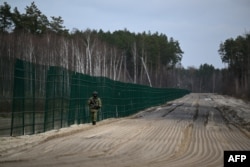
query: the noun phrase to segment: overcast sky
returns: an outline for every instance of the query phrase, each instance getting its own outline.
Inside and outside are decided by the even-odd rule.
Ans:
[[[26,6],[30,6],[31,2],[35,2],[40,11],[48,17],[53,16],[61,16],[67,29],[71,30],[74,28],[81,30],[86,30],[87,28],[106,31],[124,30],[125,28],[131,32],[139,33],[144,31],[153,33],[157,32],[162,33],[179,41],[181,48],[184,52],[181,64],[186,68],[190,66],[194,66],[198,68],[203,63],[211,64],[216,68],[222,68],[226,66],[221,61],[219,53],[218,55],[219,44],[229,38],[235,38],[240,35],[250,32],[250,0],[0,0],[1,6],[6,1],[12,8],[17,7],[22,14]]]

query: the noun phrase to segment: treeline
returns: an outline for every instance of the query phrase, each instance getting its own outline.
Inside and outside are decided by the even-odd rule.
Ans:
[[[183,51],[181,49],[178,42],[172,38],[168,38],[166,35],[162,34],[148,32],[138,33],[132,33],[126,30],[127,29],[113,32],[106,32],[86,29],[88,30],[83,31],[75,29],[69,33],[64,27],[62,17],[51,17],[52,21],[48,21],[47,17],[38,9],[34,2],[24,10],[27,12],[21,14],[16,7],[12,12],[10,5],[5,2],[0,9],[0,17],[1,41],[5,41],[0,46],[1,56],[12,60],[19,58],[30,62],[55,66],[61,66],[73,71],[96,76],[102,76],[121,81],[148,85],[156,87],[167,87],[167,70],[173,68],[177,62],[181,61]]]
[[[147,32],[135,33],[131,32],[126,29],[112,32],[105,32],[102,30],[84,30],[74,29],[70,32],[64,27],[62,18],[53,16],[48,19],[37,7],[34,2],[25,8],[25,13],[20,13],[17,8],[12,9],[6,2],[0,6],[0,42],[0,73],[2,80],[13,75],[13,70],[15,59],[21,59],[33,63],[51,66],[59,66],[77,72],[94,76],[103,76],[115,80],[147,85],[155,87],[174,87],[188,89],[194,92],[214,92],[250,98],[250,69],[249,58],[250,50],[249,33],[244,36],[240,36],[235,39],[229,39],[219,45],[219,51],[222,61],[229,66],[224,69],[215,69],[213,65],[203,64],[198,68],[194,67],[182,68],[181,61],[183,53],[177,40],[164,34]],[[1,92],[6,91],[5,87],[9,86],[6,81],[7,85],[1,84]]]
[[[217,69],[215,69],[213,65],[205,64],[203,64],[198,67],[200,68],[194,67],[189,67],[186,69],[184,68],[180,65],[175,67],[174,69],[170,70],[168,76],[173,80],[168,84],[174,86],[172,87],[184,88],[189,90],[193,92],[208,93],[226,93],[223,87],[223,81],[222,83],[223,74],[223,70]]]
[[[250,98],[250,33],[248,33],[243,36],[239,36],[235,39],[231,38],[228,39],[222,43],[221,43],[218,51],[221,56],[222,61],[228,65],[227,73],[224,74],[223,78],[223,82],[228,83],[225,86],[228,92],[232,93],[230,94],[235,94],[239,96],[243,95],[244,96]]]
[[[218,52],[221,57],[222,62],[226,64],[227,67],[223,69],[216,69],[211,65],[205,64],[201,65],[198,69],[193,67],[189,67],[188,69],[173,69],[179,72],[181,79],[182,83],[187,85],[189,89],[195,92],[214,92],[231,95],[243,98],[250,99],[250,33],[243,34],[245,35],[240,35],[234,39],[230,38],[221,43],[219,46]]]
[[[14,8],[12,12],[11,7],[7,2],[3,2],[5,3],[0,5],[0,32],[21,32],[19,31],[35,34],[42,34],[46,32],[54,32],[62,34],[64,33],[67,34],[68,30],[63,26],[63,22],[64,22],[60,16],[59,17],[51,16],[48,20],[47,16],[42,13],[35,4],[36,3],[32,2],[31,5],[26,7],[25,9],[25,13],[20,13],[17,7]]]

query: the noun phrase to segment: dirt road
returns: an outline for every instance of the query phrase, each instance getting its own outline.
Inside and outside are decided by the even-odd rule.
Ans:
[[[37,135],[0,139],[0,167],[10,166],[27,167],[32,166],[41,167],[45,166],[62,167],[70,166],[95,167],[161,167],[165,166],[188,167],[205,166],[209,167],[223,166],[223,150],[250,150],[250,104],[236,99],[213,94],[190,94],[182,98],[157,107],[148,109],[128,118],[114,119],[105,120],[94,126],[87,124]]]

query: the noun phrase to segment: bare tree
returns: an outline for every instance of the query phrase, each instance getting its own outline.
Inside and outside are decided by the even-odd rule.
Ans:
[[[111,66],[110,69],[112,69],[111,71],[111,75],[113,80],[117,80],[118,76],[119,73],[118,68],[120,65],[121,62],[122,64],[122,58],[121,60],[118,54],[118,50],[116,48],[112,48],[111,51],[111,56],[110,54],[111,58],[111,64],[110,62]]]
[[[92,69],[92,56],[95,45],[95,39],[91,39],[91,30],[86,30],[85,34],[86,34],[85,40],[86,52],[86,72],[90,75],[92,75],[93,74]]]
[[[137,49],[136,42],[133,43],[132,52],[133,56],[134,70],[134,83],[137,83]]]
[[[144,68],[146,72],[147,77],[150,85],[151,88],[152,86],[152,85],[150,77],[147,69],[146,64],[144,61],[143,57],[141,57],[141,60]]]

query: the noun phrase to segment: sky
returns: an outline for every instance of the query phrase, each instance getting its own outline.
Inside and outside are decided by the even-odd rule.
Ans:
[[[227,39],[231,38],[235,38],[240,35],[243,36],[247,33],[250,33],[250,0],[0,0],[0,6],[6,1],[12,8],[17,7],[20,12],[24,13],[26,6],[29,6],[34,1],[40,11],[49,18],[52,16],[61,16],[64,21],[64,26],[71,31],[75,28],[82,30],[91,29],[107,31],[113,31],[126,29],[131,32],[140,33],[142,32],[161,33],[173,38],[179,42],[180,46],[184,53],[181,63],[185,68],[192,67],[199,68],[200,65],[206,63],[212,65],[216,68],[225,68],[227,64],[223,64],[218,53],[219,45]]]

